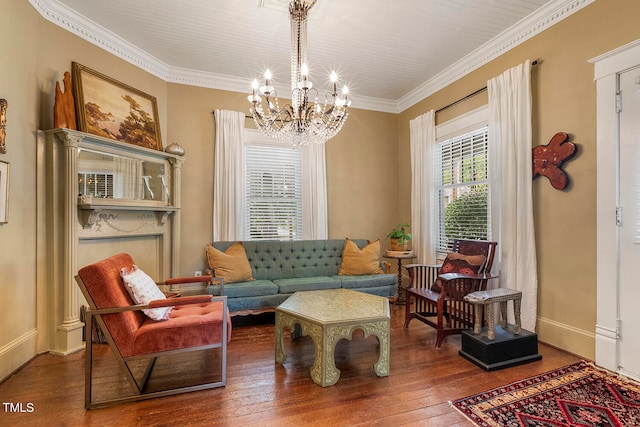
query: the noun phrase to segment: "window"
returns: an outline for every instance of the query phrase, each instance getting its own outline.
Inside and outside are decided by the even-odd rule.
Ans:
[[[435,180],[438,208],[436,215],[437,237],[437,244],[436,251],[439,256],[450,252],[453,239],[458,238],[487,240],[490,236],[489,183],[488,176],[488,126],[483,127],[437,143],[434,159],[436,176]]]
[[[248,142],[245,145],[245,168],[246,204],[247,210],[245,219],[246,240],[302,240],[302,157],[300,148],[277,145],[259,144]]]
[[[114,198],[114,175],[110,173],[95,173],[89,172],[87,173],[78,173],[78,194],[85,194],[100,198]]]

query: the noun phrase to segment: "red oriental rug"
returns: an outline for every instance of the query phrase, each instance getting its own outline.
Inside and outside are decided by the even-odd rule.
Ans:
[[[526,379],[472,396],[454,401],[452,405],[476,425],[484,427],[596,427],[640,426],[640,384],[595,366],[584,361]]]

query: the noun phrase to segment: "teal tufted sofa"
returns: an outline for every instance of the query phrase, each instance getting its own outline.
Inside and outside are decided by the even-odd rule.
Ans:
[[[224,284],[224,291],[231,314],[250,314],[273,310],[295,292],[299,291],[344,288],[392,298],[397,295],[397,277],[393,274],[382,274],[358,276],[344,276],[338,275],[341,263],[344,240],[309,240],[305,241],[244,241],[243,245],[255,280],[250,281]],[[236,241],[232,242],[215,242],[211,244],[218,250],[225,251]],[[354,241],[361,249],[367,244],[366,240],[355,239]],[[211,288],[210,292],[215,293],[215,288]]]

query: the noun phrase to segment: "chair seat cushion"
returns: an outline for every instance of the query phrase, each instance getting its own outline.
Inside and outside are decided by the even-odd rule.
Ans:
[[[157,321],[146,319],[138,330],[131,347],[120,349],[123,357],[134,356],[171,350],[202,346],[221,343],[222,339],[222,327],[221,329],[223,302],[218,301],[209,303],[175,306],[168,320],[164,321]],[[231,318],[227,312],[227,341],[231,336]]]

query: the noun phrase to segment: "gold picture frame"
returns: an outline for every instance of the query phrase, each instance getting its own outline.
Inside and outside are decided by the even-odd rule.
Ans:
[[[72,62],[72,73],[78,130],[95,135],[156,150],[163,150],[158,119],[157,104],[156,98],[141,91],[111,78],[80,64]]]
[[[4,161],[0,161],[0,224],[8,223],[8,213],[9,207],[8,203],[9,195],[9,180],[10,164]]]

